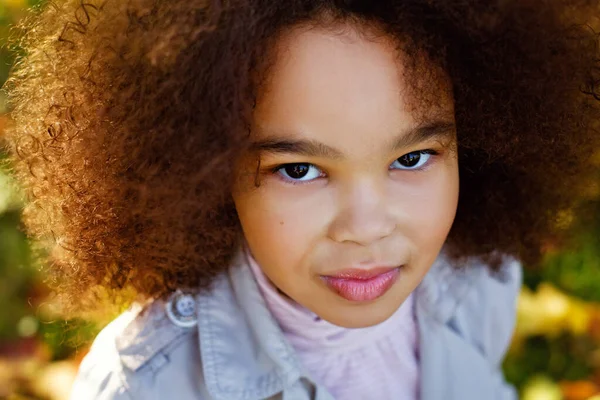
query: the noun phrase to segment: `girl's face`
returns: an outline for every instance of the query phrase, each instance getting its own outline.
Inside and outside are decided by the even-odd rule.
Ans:
[[[245,237],[252,253],[266,275],[281,292],[331,323],[345,327],[366,327],[382,322],[393,314],[424,277],[441,249],[454,219],[458,198],[458,168],[455,150],[455,131],[453,102],[448,90],[440,89],[438,101],[425,112],[409,107],[409,86],[403,80],[401,59],[393,44],[383,39],[368,40],[355,33],[341,34],[318,29],[292,30],[279,41],[276,61],[257,101],[254,118],[253,149],[240,164],[238,180],[234,189],[234,198]]]

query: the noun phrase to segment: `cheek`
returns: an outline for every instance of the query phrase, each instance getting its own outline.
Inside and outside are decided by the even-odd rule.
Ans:
[[[263,184],[259,188],[234,196],[237,210],[245,237],[256,258],[264,267],[268,265],[291,265],[298,264],[311,248],[323,235],[326,231],[327,211],[328,207],[324,206],[323,192],[306,187],[280,188]]]
[[[405,217],[406,228],[405,234],[409,235],[421,254],[426,253],[436,254],[445,241],[455,217],[458,201],[458,169],[454,164],[450,164],[446,168],[440,169],[433,174],[421,184],[410,187],[409,193],[403,193],[402,212]]]

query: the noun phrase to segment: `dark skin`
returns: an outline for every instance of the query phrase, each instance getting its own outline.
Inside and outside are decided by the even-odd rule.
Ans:
[[[445,241],[456,212],[459,182],[453,102],[450,93],[442,91],[438,107],[428,108],[426,116],[413,106],[408,82],[402,79],[402,55],[396,54],[394,43],[382,35],[377,42],[350,25],[338,28],[340,32],[318,29],[292,29],[280,38],[277,63],[270,68],[269,84],[260,93],[254,114],[253,149],[247,154],[249,171],[256,156],[260,158],[260,185],[256,188],[252,175],[242,166],[238,172],[242,175],[233,191],[236,208],[249,250],[271,282],[295,301],[335,325],[354,328],[375,325],[390,317],[420,282],[435,260]],[[386,291],[373,296],[349,299],[341,297],[324,283],[323,277],[351,267],[363,271],[380,267],[396,268],[400,277]]]
[[[442,0],[355,1],[311,0],[229,2],[219,7],[200,0],[158,2],[147,0],[125,1],[95,1],[87,3],[56,1],[35,18],[25,21],[24,58],[17,64],[6,87],[13,110],[13,124],[6,130],[5,138],[15,171],[30,200],[24,212],[24,223],[30,235],[50,256],[41,258],[59,292],[71,300],[72,309],[84,307],[92,286],[115,292],[127,287],[142,298],[162,297],[179,286],[206,289],[218,274],[222,273],[240,243],[241,227],[231,194],[238,160],[252,147],[253,108],[261,88],[267,85],[276,58],[273,49],[281,33],[299,25],[318,28],[343,37],[343,26],[363,26],[367,41],[389,36],[405,60],[403,80],[410,82],[411,114],[424,118],[439,105],[440,93],[450,90],[454,101],[460,192],[455,219],[445,243],[458,266],[464,257],[481,257],[494,268],[501,254],[509,254],[533,265],[539,258],[542,245],[560,236],[555,216],[574,207],[590,180],[589,157],[599,145],[595,124],[599,117],[597,36],[587,25],[597,13],[598,1],[514,0]],[[440,87],[440,76],[446,77],[449,87]]]

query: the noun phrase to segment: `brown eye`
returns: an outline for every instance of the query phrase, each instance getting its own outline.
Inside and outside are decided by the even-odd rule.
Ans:
[[[430,150],[424,150],[422,151],[416,151],[408,153],[400,157],[394,161],[391,166],[392,169],[415,170],[420,168],[425,165],[433,154],[436,154]]]
[[[293,179],[300,179],[306,176],[306,175],[309,171],[309,165],[307,164],[292,164],[285,166],[283,169],[287,175],[288,176]]]
[[[310,181],[319,177],[322,175],[321,171],[315,166],[309,163],[291,163],[280,166],[275,171],[285,179],[291,181]]]
[[[399,158],[398,160],[403,166],[408,167],[412,167],[418,164],[418,163],[421,158],[421,154],[419,153],[409,153]]]

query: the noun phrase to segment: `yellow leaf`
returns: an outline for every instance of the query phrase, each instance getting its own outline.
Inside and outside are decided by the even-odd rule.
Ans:
[[[523,392],[522,400],[561,400],[563,399],[561,391],[559,386],[548,378],[543,376],[536,376],[526,383]]]
[[[27,6],[28,6],[26,0],[0,0],[0,5],[1,5],[12,8],[23,8]]]

